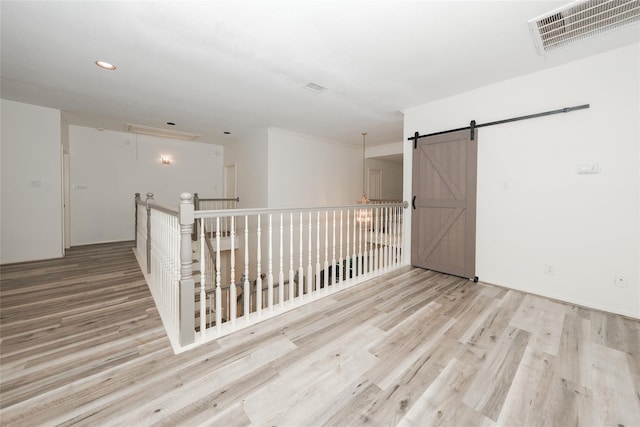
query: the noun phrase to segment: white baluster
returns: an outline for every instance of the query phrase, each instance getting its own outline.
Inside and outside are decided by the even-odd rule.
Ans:
[[[376,270],[375,261],[375,248],[376,250],[375,241],[375,208],[371,206],[370,211],[370,219],[368,224],[367,239],[369,249],[370,253],[370,272],[372,273]]]
[[[379,253],[379,266],[380,270],[384,270],[385,265],[384,264],[384,250],[385,240],[386,234],[388,230],[385,229],[385,209],[387,208],[381,207],[379,213],[380,216],[379,221],[379,227],[380,229],[378,237],[379,247],[378,249]]]
[[[208,258],[208,253],[205,253],[205,239],[206,237],[204,231],[204,220],[200,218],[200,257],[199,261],[201,274],[200,275],[200,331],[201,335],[205,335],[206,331],[206,320],[207,315],[206,302],[206,292],[205,288],[206,282],[206,262]]]
[[[313,280],[312,257],[312,214],[313,213],[309,212],[308,221],[309,226],[308,229],[308,259],[307,288],[307,292],[310,296],[313,290]]]
[[[395,254],[396,224],[395,207],[390,207],[390,237],[389,252],[390,250],[389,259],[389,266],[391,267],[395,266],[396,261],[395,258]]]
[[[221,274],[220,270],[221,266],[220,249],[220,218],[216,216],[216,280],[215,301],[216,309],[215,307],[216,323],[216,327],[219,333],[221,329],[222,323],[222,308],[221,281]]]
[[[324,238],[325,236],[324,243],[324,288],[326,290],[328,290],[330,283],[329,273],[328,248],[328,211],[324,211],[325,219],[325,225],[324,230],[325,228]]]
[[[396,245],[397,233],[397,224],[396,207],[391,207],[392,213],[392,228],[393,232],[392,237],[392,243],[391,250],[392,248],[391,263],[394,267],[395,265],[397,260],[396,259],[396,249],[397,243]]]
[[[243,315],[245,320],[248,320],[251,311],[250,301],[251,303],[251,297],[249,277],[249,234],[248,219],[248,215],[245,215],[245,227],[244,234],[245,238],[244,249],[244,271],[243,304]]]
[[[334,288],[336,284],[336,277],[337,273],[336,264],[336,212],[337,211],[333,210],[332,221],[332,255],[331,266],[332,276],[331,284]]]
[[[394,237],[394,242],[393,249],[394,249],[393,266],[397,266],[400,260],[400,214],[401,214],[400,207],[396,206],[394,209],[395,211],[394,220],[393,222],[395,226],[396,231]]]
[[[375,254],[376,262],[375,261],[376,266],[376,270],[380,270],[381,268],[380,252],[381,236],[381,221],[382,209],[377,207],[376,214],[376,222],[375,229],[376,227],[375,238],[376,250]]]
[[[346,281],[352,278],[352,270],[353,272],[352,263],[353,261],[350,255],[351,254],[350,239],[351,234],[350,227],[350,212],[351,211],[347,210],[347,222],[346,233],[347,237],[345,251],[345,257],[346,255],[345,264],[345,273],[344,275]]]
[[[343,236],[343,211],[341,208],[340,213],[340,231],[339,236],[340,234],[339,249],[339,260],[337,278],[339,278],[339,284],[343,284],[344,280],[345,280],[343,264],[344,260],[343,255],[343,243],[344,245]]]
[[[316,292],[320,290],[321,283],[321,279],[320,252],[320,211],[318,211],[317,214],[316,238],[316,263],[315,286]]]
[[[373,245],[372,234],[374,218],[373,215],[373,208],[368,209],[368,214],[367,218],[369,218],[368,222],[366,223],[365,234],[366,247],[368,248],[368,274],[371,274],[373,270],[373,264],[374,260],[373,253]]]
[[[387,207],[387,243],[385,247],[385,253],[384,255],[386,259],[386,263],[387,269],[391,267],[391,263],[392,251],[391,244],[393,243],[391,239],[391,227],[393,226],[393,222],[391,220],[391,216],[392,212],[390,207]]]
[[[381,225],[380,242],[380,260],[381,268],[383,271],[386,267],[385,253],[387,245],[387,239],[389,231],[387,225],[387,208],[383,207],[381,210]]]
[[[294,254],[293,256],[294,248],[293,243],[294,225],[293,214],[291,211],[290,216],[289,244],[289,276],[288,280],[289,284],[289,303],[293,303],[294,295]]]
[[[214,306],[215,302],[215,269],[213,257],[216,255],[207,249],[208,256],[206,258],[206,266],[207,278],[206,289],[210,291],[208,295],[207,309],[208,323],[207,327],[212,328],[215,321],[215,310]],[[205,239],[212,239],[214,235],[210,234],[213,229],[212,225],[209,229],[209,235],[205,234]]]
[[[362,276],[364,272],[364,269],[362,255],[363,257],[362,250],[362,233],[363,223],[362,221],[358,221],[358,247],[357,268],[357,272],[358,276]]]
[[[355,279],[356,275],[356,268],[358,264],[358,259],[356,253],[356,212],[354,209],[353,214],[353,223],[351,228],[353,228],[353,239],[351,239],[351,247],[349,247],[349,240],[351,233],[349,230],[349,218],[347,213],[347,256],[349,256],[349,251],[351,251],[351,258],[348,263],[349,269],[349,279]]]
[[[304,280],[303,257],[303,214],[304,213],[300,212],[300,221],[299,244],[299,259],[298,282],[298,297],[303,300],[304,290]]]
[[[256,313],[261,316],[262,310],[262,282],[261,273],[262,275],[261,267],[262,269],[261,262],[261,216],[259,213],[257,216],[257,267],[256,290]]]
[[[269,219],[268,226],[268,295],[268,308],[271,313],[273,310],[274,299],[273,290],[273,241],[272,237],[273,233],[272,224],[272,214],[269,214],[268,219]]]
[[[235,217],[231,215],[230,220],[230,240],[231,244],[230,259],[230,302],[231,324],[235,326],[236,322],[237,312],[237,294],[235,274],[235,226],[234,221]]]
[[[396,247],[396,208],[392,206],[391,211],[391,223],[392,223],[391,227],[392,233],[390,250],[391,248],[390,262],[391,266],[395,266],[396,262],[396,251],[395,253]]]
[[[279,304],[282,308],[284,305],[284,253],[283,242],[284,230],[283,215],[281,212],[280,217],[280,242],[279,277],[278,298]]]
[[[398,232],[400,236],[398,243],[398,260],[402,266],[404,263],[404,252],[402,249],[404,245],[404,207],[402,206],[398,208],[399,215],[400,217],[398,225]]]

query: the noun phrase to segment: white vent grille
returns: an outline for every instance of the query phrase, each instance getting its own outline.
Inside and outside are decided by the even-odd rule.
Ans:
[[[318,84],[312,82],[308,82],[304,87],[304,88],[312,91],[316,93],[321,93],[327,90],[327,88]]]
[[[579,0],[529,21],[529,25],[538,53],[542,55],[550,51],[589,37],[631,24],[640,20],[640,0]]]

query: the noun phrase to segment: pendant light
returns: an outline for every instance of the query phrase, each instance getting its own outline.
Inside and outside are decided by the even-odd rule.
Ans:
[[[366,197],[365,188],[366,159],[365,153],[366,143],[365,139],[367,134],[368,133],[364,132],[362,133],[363,139],[363,156],[362,189],[362,194],[356,203],[360,204],[365,205],[370,203],[370,200]],[[370,209],[359,209],[357,217],[358,222],[363,223],[368,223],[371,218],[371,213]]]
[[[365,132],[362,133],[363,139],[363,148],[362,150],[363,156],[362,189],[362,194],[359,200],[358,199],[358,204],[366,204],[370,203],[370,200],[366,197],[365,188],[365,183],[366,163],[366,159],[365,154],[366,142],[365,140],[367,133]]]

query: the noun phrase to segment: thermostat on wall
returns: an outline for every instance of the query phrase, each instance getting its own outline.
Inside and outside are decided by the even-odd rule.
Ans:
[[[577,172],[579,174],[595,174],[600,173],[600,164],[598,163],[594,163],[592,164],[586,164],[578,165]]]

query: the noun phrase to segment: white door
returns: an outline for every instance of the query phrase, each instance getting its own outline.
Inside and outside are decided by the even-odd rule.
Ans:
[[[236,163],[224,166],[224,178],[223,198],[233,198],[237,197],[236,180]]]
[[[368,171],[369,178],[368,176],[368,197],[371,199],[382,199],[382,170],[370,169]]]
[[[69,193],[70,181],[69,177],[70,173],[69,153],[63,153],[63,206],[63,254],[65,249],[70,248],[70,233],[71,229],[70,220],[70,197]]]

